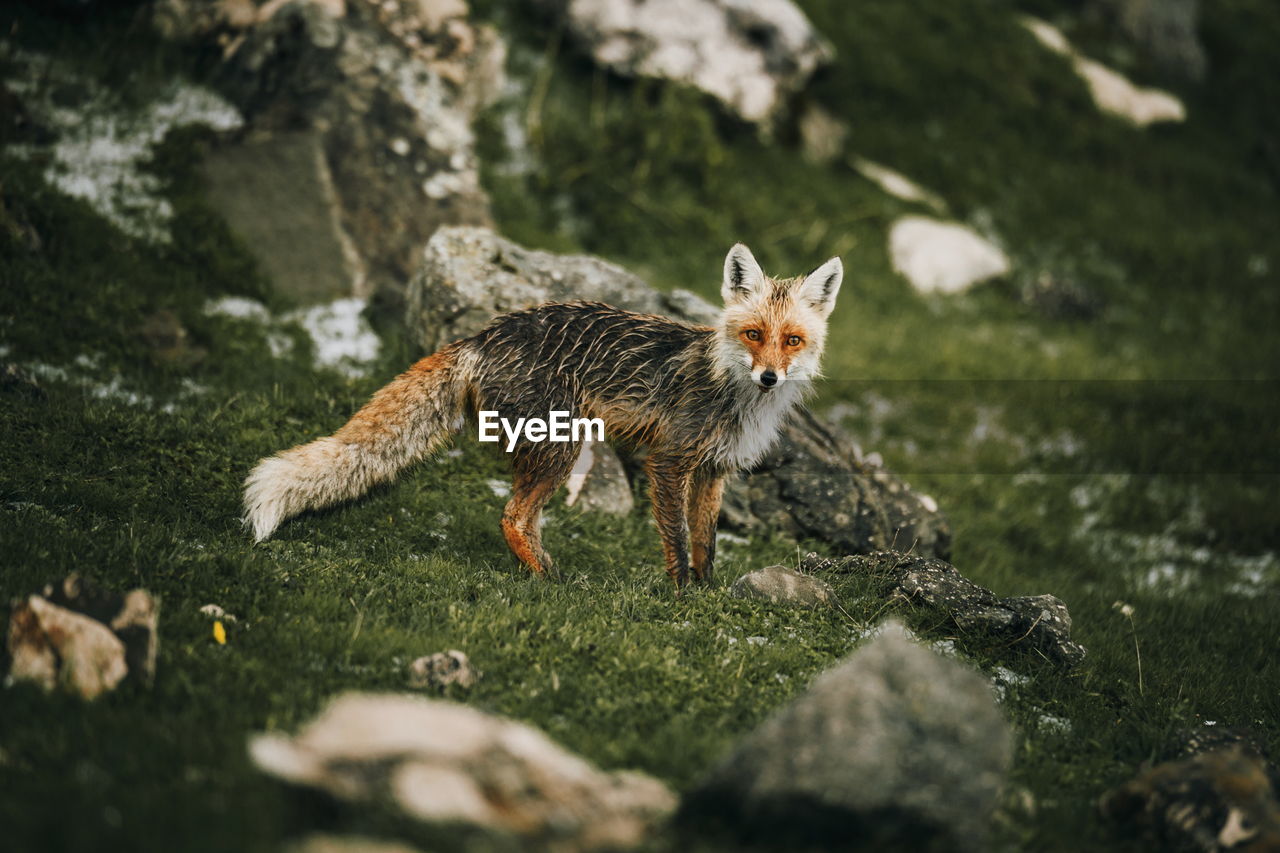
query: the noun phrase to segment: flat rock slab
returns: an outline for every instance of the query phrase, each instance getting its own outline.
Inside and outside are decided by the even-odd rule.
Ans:
[[[1073,666],[1081,662],[1087,653],[1084,648],[1070,639],[1071,619],[1065,604],[1053,595],[1023,596],[1001,598],[965,577],[952,565],[942,560],[889,551],[827,559],[811,553],[801,561],[801,570],[819,575],[830,573],[857,574],[881,578],[885,585],[885,593],[934,610],[945,616],[964,634],[989,637],[995,646],[1034,652],[1058,665]]]
[[[988,682],[977,673],[911,641],[900,625],[890,623],[871,641],[818,677],[800,697],[773,715],[748,736],[688,794],[681,807],[680,821],[695,824],[722,822],[745,839],[783,845],[833,845],[841,848],[923,850],[979,849],[1011,759],[1011,737]]]
[[[319,789],[349,803],[381,802],[416,820],[460,824],[517,838],[523,843],[567,851],[630,848],[642,843],[652,828],[675,808],[676,798],[664,784],[639,772],[603,772],[552,742],[544,733],[529,726],[456,703],[404,695],[351,693],[338,697],[294,738],[272,733],[253,736],[249,744],[251,759],[264,771],[292,783]]]
[[[813,608],[833,605],[837,600],[834,591],[826,581],[800,573],[781,565],[775,565],[752,571],[738,578],[730,587],[730,595],[736,598],[760,600]]]

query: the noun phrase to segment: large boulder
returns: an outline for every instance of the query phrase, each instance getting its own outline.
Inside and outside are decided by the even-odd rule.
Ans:
[[[980,848],[1011,759],[1010,733],[988,683],[979,674],[911,641],[903,628],[891,622],[877,637],[816,679],[802,695],[752,732],[688,794],[681,806],[681,820],[696,824],[719,822],[754,841],[856,849],[948,850]]]
[[[964,634],[988,638],[993,646],[1016,651],[1028,651],[1061,666],[1074,666],[1083,660],[1087,651],[1070,637],[1071,619],[1065,603],[1051,594],[999,598],[991,591],[966,578],[953,566],[943,560],[893,551],[865,555],[828,558],[811,553],[801,560],[801,570],[814,574],[854,574],[880,580],[885,596],[911,602],[937,612]]]
[[[443,224],[489,222],[488,198],[480,187],[470,120],[500,90],[506,49],[493,29],[470,23],[463,0],[275,0],[261,5],[248,0],[156,0],[153,17],[159,30],[172,38],[217,49],[222,57],[213,80],[244,114],[245,126],[232,140],[215,146],[207,161],[210,199],[256,256],[276,285],[300,301],[322,301],[344,296],[378,296],[398,305],[423,243]]]
[[[675,314],[675,302],[620,266],[592,256],[558,254],[528,249],[483,227],[452,227],[440,229],[424,248],[409,286],[407,323],[410,332],[428,353],[453,340],[478,333],[496,315],[526,309],[543,303],[584,299],[603,302],[637,312]]]
[[[834,51],[791,0],[540,0],[541,5],[564,21],[572,38],[597,64],[621,75],[670,79],[706,91],[743,120],[768,126],[789,96],[803,89],[816,69],[830,61]]]
[[[917,494],[890,471],[861,461],[852,443],[808,413],[799,410],[785,427],[773,448],[753,470],[729,482],[721,519],[736,530],[765,529],[826,543],[841,553],[867,552],[891,547],[914,547],[916,553],[945,557],[950,554],[950,526],[931,499]],[[624,268],[592,256],[564,255],[527,249],[484,228],[448,227],[440,229],[426,246],[408,292],[408,330],[429,352],[448,342],[476,333],[497,314],[524,309],[544,302],[582,299],[606,302],[628,310],[662,314],[707,325],[716,321],[720,310],[689,291],[659,292]]]
[[[631,848],[641,843],[653,827],[676,807],[675,797],[660,781],[636,772],[603,772],[560,747],[535,728],[456,703],[408,696],[348,693],[336,699],[297,735],[258,734],[249,741],[251,759],[264,771],[294,784],[316,788],[350,803],[378,803],[419,821],[463,825],[563,851]]]

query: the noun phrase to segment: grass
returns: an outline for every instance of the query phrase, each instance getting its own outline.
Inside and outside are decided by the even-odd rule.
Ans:
[[[838,61],[813,84],[812,98],[851,124],[850,151],[887,163],[944,196],[953,215],[999,237],[1016,262],[1013,276],[950,299],[922,299],[892,272],[883,234],[910,206],[885,196],[845,165],[805,163],[787,127],[766,141],[678,87],[620,81],[589,67],[546,23],[487,1],[472,5],[507,31],[522,94],[484,117],[479,144],[500,230],[532,246],[603,253],[663,287],[686,286],[714,298],[724,250],[743,238],[769,270],[794,273],[840,253],[849,272],[835,317],[821,408],[834,407],[861,444],[936,499],[953,521],[957,567],[1001,595],[1053,592],[1067,601],[1089,660],[1069,676],[1024,660],[1004,705],[1019,734],[1010,795],[996,822],[995,845],[1016,850],[1132,849],[1133,842],[1095,817],[1096,796],[1175,748],[1179,731],[1208,721],[1251,728],[1280,750],[1280,632],[1273,613],[1278,577],[1276,425],[1278,213],[1273,43],[1280,16],[1261,0],[1224,2],[1204,22],[1213,75],[1204,90],[1179,89],[1191,108],[1187,125],[1138,131],[1094,112],[1081,85],[1012,23],[1015,8],[1073,23],[1071,4],[812,2],[804,8],[838,48]],[[469,443],[355,504],[296,520],[265,546],[251,547],[237,523],[240,480],[259,456],[330,431],[416,353],[392,332],[367,379],[314,370],[301,332],[290,355],[274,359],[260,327],[203,314],[205,299],[242,294],[287,309],[201,197],[199,132],[173,134],[155,161],[176,209],[173,245],[154,248],[120,236],[83,205],[45,188],[32,163],[0,157],[6,222],[27,222],[44,244],[34,252],[0,228],[0,342],[11,362],[62,366],[92,384],[46,380],[43,395],[6,386],[0,411],[0,593],[12,598],[77,569],[115,586],[144,585],[163,598],[160,674],[152,691],[129,686],[91,705],[15,685],[0,701],[0,817],[14,849],[264,850],[317,826],[387,835],[407,831],[391,814],[342,812],[287,792],[247,764],[245,736],[266,729],[292,730],[341,689],[400,689],[408,660],[449,647],[466,650],[485,676],[461,701],[533,723],[602,766],[643,768],[681,790],[749,728],[854,647],[867,620],[896,613],[931,639],[947,635],[928,615],[875,600],[865,579],[840,578],[846,614],[792,612],[729,599],[726,586],[738,574],[814,546],[761,536],[727,551],[717,587],[674,600],[658,567],[657,538],[642,512],[612,520],[554,506],[545,537],[567,578],[560,585],[533,582],[511,564],[497,530],[502,459]],[[18,39],[72,58],[131,93],[195,65],[141,36],[130,13],[67,21],[24,10]],[[1017,298],[1024,283],[1042,274],[1076,280],[1098,296],[1103,311],[1091,322],[1051,319]],[[136,329],[160,308],[175,312],[209,356],[187,369],[156,359]],[[213,601],[238,617],[221,647],[197,608]],[[1095,56],[1124,61],[1122,46],[1080,25],[1081,44]],[[117,378],[152,405],[96,397],[90,388]],[[515,169],[505,128],[515,122],[537,169]],[[978,638],[956,638],[976,666],[993,667]],[[146,60],[126,70],[110,48],[128,42]],[[412,832],[425,847],[459,846],[455,834]],[[1145,82],[1160,82],[1132,58],[1124,68]],[[1046,713],[1071,721],[1066,733],[1040,723]],[[653,846],[673,850],[687,841],[662,835]],[[1133,623],[1112,605],[1133,604]]]

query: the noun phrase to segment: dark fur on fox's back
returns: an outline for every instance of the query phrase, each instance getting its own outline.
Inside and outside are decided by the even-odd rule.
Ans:
[[[570,411],[572,417],[602,418],[610,438],[631,446],[660,446],[664,454],[683,456],[695,465],[717,464],[711,452],[721,445],[715,435],[736,430],[739,390],[715,375],[714,328],[688,325],[660,316],[628,312],[599,302],[552,303],[499,317],[477,335],[459,343],[460,355],[474,352],[476,360],[468,390],[468,411],[497,410],[502,418],[544,417],[552,410]],[[576,456],[577,448],[568,443],[560,446],[565,455]],[[539,452],[552,451],[553,447],[539,447]]]

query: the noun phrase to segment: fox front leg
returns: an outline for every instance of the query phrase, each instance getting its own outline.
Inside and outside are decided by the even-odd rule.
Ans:
[[[662,539],[667,572],[675,584],[678,593],[688,583],[690,566],[689,555],[689,533],[687,517],[687,503],[691,478],[689,467],[678,460],[667,459],[659,456],[650,456],[645,467],[650,480],[650,493],[654,516]]]
[[[704,583],[710,583],[713,578],[716,543],[716,529],[724,488],[724,477],[716,473],[704,471],[695,476],[691,487],[688,512],[693,571],[696,579]]]

